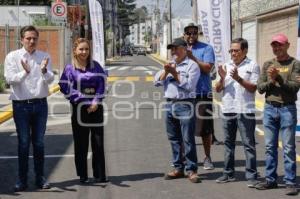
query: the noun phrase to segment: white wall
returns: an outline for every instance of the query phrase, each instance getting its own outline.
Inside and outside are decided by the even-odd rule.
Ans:
[[[18,6],[1,6],[0,8],[1,18],[0,22],[0,26],[5,26],[3,25],[8,24],[11,26],[20,26],[31,25],[32,23],[32,15],[37,14],[42,14],[47,16],[48,17],[49,16],[50,8],[46,6],[19,6],[19,9]]]
[[[161,58],[166,59],[167,59],[167,43],[168,37],[167,39],[168,28],[168,24],[164,24],[163,29],[163,37],[161,41],[160,42],[160,54]]]
[[[172,37],[173,39],[183,36],[184,32],[184,27],[188,25],[188,24],[193,22],[192,21],[189,17],[180,17],[172,19]]]

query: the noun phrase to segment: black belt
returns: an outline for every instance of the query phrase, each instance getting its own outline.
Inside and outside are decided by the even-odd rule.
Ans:
[[[266,101],[266,103],[275,107],[282,107],[290,105],[295,105],[295,102],[282,103],[273,101]]]
[[[40,103],[46,101],[46,98],[33,98],[35,99],[20,100],[13,100],[14,103],[22,103],[27,104],[36,103]]]
[[[165,100],[168,102],[182,102],[186,101],[191,102],[195,100],[194,98],[179,99],[178,99],[168,98]]]

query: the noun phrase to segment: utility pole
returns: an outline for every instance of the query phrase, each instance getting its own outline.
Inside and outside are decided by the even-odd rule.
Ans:
[[[111,17],[112,17],[111,21],[112,19],[112,56],[115,57],[116,53],[116,42],[115,29],[116,23],[115,25],[116,13],[115,7],[116,9],[116,4],[115,0],[111,0],[112,13]]]
[[[156,52],[159,53],[160,53],[160,31],[159,33],[160,27],[160,15],[159,4],[159,0],[157,0],[157,2],[155,11],[155,15],[156,31],[155,29],[156,33],[155,32],[156,36]]]
[[[168,44],[172,43],[172,7],[171,3],[172,5],[172,0],[168,0],[168,9],[169,15],[168,19],[169,17],[168,32]]]
[[[238,8],[237,13],[237,19],[235,21],[235,28],[236,26],[235,31],[235,37],[238,38],[236,37],[241,37],[242,35],[242,29],[241,31],[242,25],[240,19],[240,15],[241,5],[240,7],[241,0],[238,0],[237,3],[237,10]]]
[[[172,0],[168,0],[168,32],[167,43],[170,44],[172,43]],[[167,59],[170,59],[171,57],[171,53],[169,50],[167,54]]]
[[[192,8],[192,19],[197,26],[198,24],[198,13],[197,0],[191,0]]]

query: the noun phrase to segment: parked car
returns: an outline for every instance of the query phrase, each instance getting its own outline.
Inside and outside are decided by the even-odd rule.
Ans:
[[[121,56],[129,56],[127,55],[132,56],[133,56],[133,54],[130,48],[123,48],[121,51]]]
[[[146,49],[146,53],[149,54],[153,53],[152,52],[152,48],[148,47]]]
[[[133,54],[137,54],[138,51],[140,47],[136,46],[135,45],[132,49]]]
[[[137,52],[137,55],[142,55],[146,56],[146,48],[140,47]]]

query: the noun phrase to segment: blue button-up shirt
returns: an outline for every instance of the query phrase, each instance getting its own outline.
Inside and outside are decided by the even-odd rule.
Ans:
[[[200,61],[203,62],[213,64],[215,63],[215,56],[213,48],[209,45],[205,43],[199,41],[193,45],[192,50],[193,55]],[[197,84],[197,90],[196,88],[197,95],[205,95],[209,94],[212,90],[211,82],[211,78],[209,72],[208,74],[202,73]]]
[[[195,98],[196,96],[196,85],[200,76],[200,70],[197,64],[192,60],[187,57],[181,62],[182,63],[176,64],[176,70],[180,75],[179,79],[180,83],[176,81],[174,77],[170,74],[169,73],[166,79],[167,80],[160,80],[160,77],[164,70],[159,71],[155,76],[154,78],[154,82],[155,86],[164,86],[164,97],[166,98],[177,99],[182,99]]]

